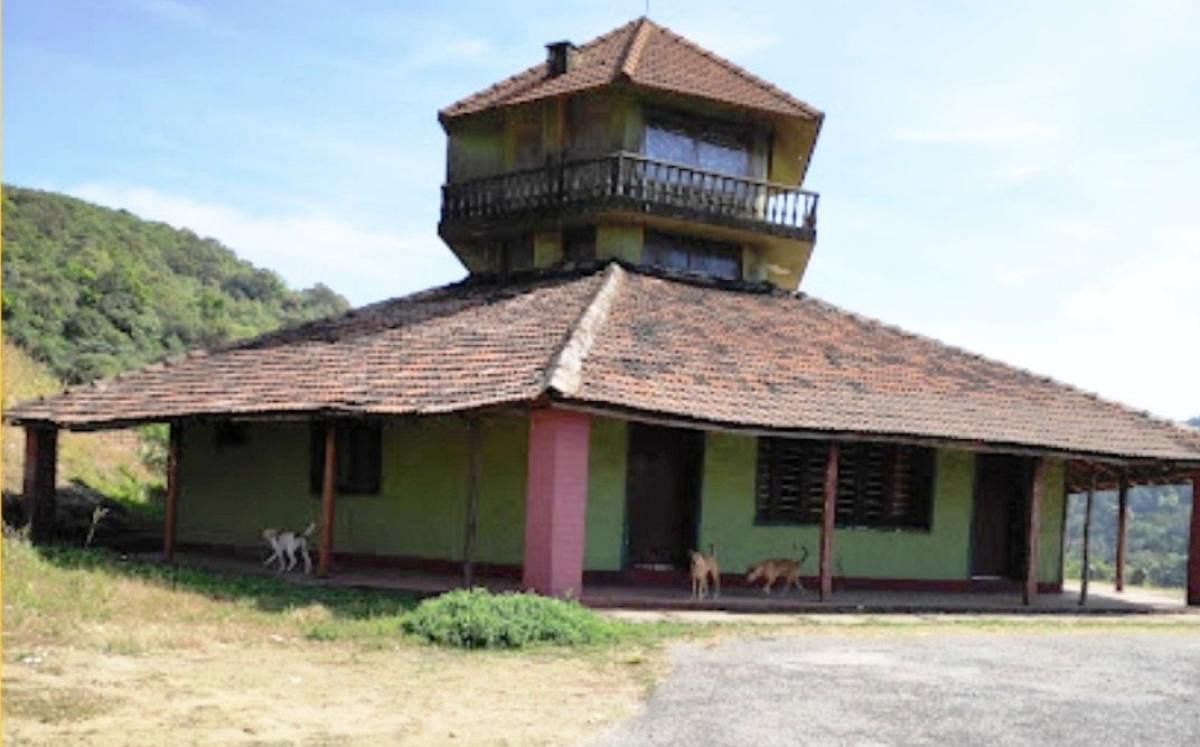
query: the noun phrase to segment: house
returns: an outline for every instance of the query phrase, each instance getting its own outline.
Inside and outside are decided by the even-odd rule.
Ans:
[[[813,554],[807,566],[825,597],[838,586],[924,590],[1021,589],[1026,599],[1061,586],[1065,495],[1092,487],[1188,481],[1200,488],[1200,440],[1196,433],[1060,383],[839,309],[799,290],[817,235],[818,195],[802,187],[824,116],[807,104],[643,17],[581,46],[548,44],[546,61],[448,107],[439,114],[449,142],[439,235],[470,272],[463,281],[172,361],[15,407],[5,416],[27,429],[26,493],[33,503],[35,537],[51,534],[57,429],[105,429],[160,421],[171,423],[164,553],[183,545],[225,549],[257,546],[262,527],[318,524],[320,573],[365,562],[520,577],[524,586],[549,594],[577,593],[589,584],[677,579],[690,549],[716,547],[724,568],[738,572],[763,557]],[[1200,605],[1200,511],[1193,511],[1188,600]]]

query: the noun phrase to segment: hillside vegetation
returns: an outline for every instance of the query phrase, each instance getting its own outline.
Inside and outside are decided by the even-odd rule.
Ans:
[[[142,220],[126,211],[105,208],[59,194],[7,186],[3,187],[3,318],[6,337],[49,366],[51,372],[65,383],[79,383],[131,369],[185,349],[217,345],[293,323],[339,312],[348,307],[345,299],[322,284],[299,292],[289,289],[275,272],[255,267],[218,242],[162,224]]]
[[[1181,588],[1185,583],[1191,509],[1191,488],[1187,486],[1130,488],[1128,506],[1126,579],[1129,583]],[[1090,561],[1092,578],[1113,579],[1115,564],[1117,509],[1117,494],[1114,490],[1096,493],[1093,508],[1090,541]],[[1080,576],[1085,502],[1083,495],[1076,495],[1071,498],[1068,509],[1066,559],[1066,575],[1076,577]]]
[[[63,432],[60,438],[58,475],[60,482],[80,482],[111,496],[137,499],[161,481],[147,466],[142,457],[142,450],[137,431],[112,431],[93,433]],[[2,351],[3,407],[7,408],[12,403],[56,392],[61,388],[61,383],[46,366],[33,359],[5,338]],[[24,438],[19,428],[4,425],[2,438],[3,452],[3,491],[19,494],[23,488]]]

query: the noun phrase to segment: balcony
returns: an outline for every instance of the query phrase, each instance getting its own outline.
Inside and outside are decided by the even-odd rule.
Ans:
[[[540,167],[443,185],[441,224],[443,234],[484,229],[496,220],[537,223],[540,219],[561,217],[570,214],[634,213],[709,223],[801,240],[814,241],[818,194],[782,184],[718,173],[671,162],[650,159],[637,154],[621,152],[598,157],[556,162]]]

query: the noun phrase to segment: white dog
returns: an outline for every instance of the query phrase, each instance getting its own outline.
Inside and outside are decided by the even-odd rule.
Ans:
[[[278,564],[277,571],[281,572],[290,571],[297,565],[296,555],[299,551],[304,563],[304,574],[310,574],[312,565],[311,559],[307,549],[308,539],[315,530],[316,524],[311,522],[303,533],[299,533],[268,528],[263,530],[262,536],[272,550],[271,554],[262,565],[270,565],[274,562]]]

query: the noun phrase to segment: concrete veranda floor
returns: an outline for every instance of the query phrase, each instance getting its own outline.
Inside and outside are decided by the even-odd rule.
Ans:
[[[976,593],[837,590],[829,600],[822,602],[812,590],[766,595],[752,588],[726,588],[718,599],[692,600],[688,588],[610,584],[586,585],[580,600],[586,605],[597,608],[662,612],[700,611],[734,613],[822,614],[837,613],[865,614],[912,613],[979,614],[1127,614],[1189,614],[1200,620],[1200,608],[1185,607],[1182,591],[1128,587],[1118,594],[1110,583],[1091,582],[1086,605],[1079,606],[1078,582],[1068,582],[1061,593],[1040,594],[1032,606],[1023,606],[1019,593],[1003,592]],[[183,552],[176,555],[179,564],[229,573],[269,576],[274,574],[296,584],[377,589],[417,595],[431,595],[462,586],[460,576],[389,568],[339,568],[326,579],[295,572],[279,575],[251,560],[198,552]],[[507,578],[479,578],[476,583],[497,590],[512,591],[520,589],[517,580]]]

